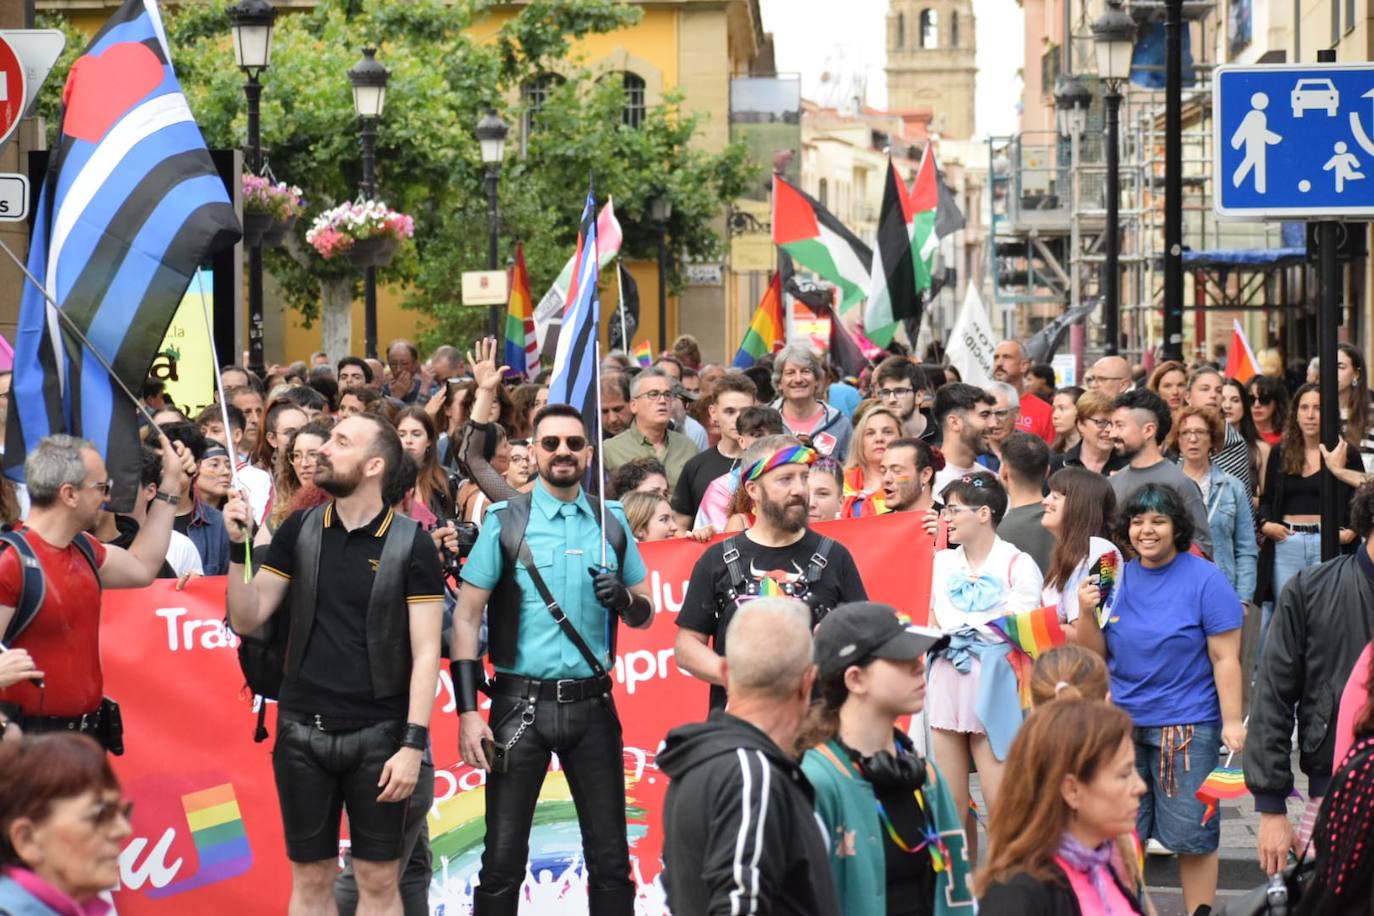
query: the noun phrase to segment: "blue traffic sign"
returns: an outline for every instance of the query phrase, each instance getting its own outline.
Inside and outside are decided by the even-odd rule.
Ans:
[[[1214,206],[1219,216],[1247,218],[1374,217],[1374,64],[1336,65],[1219,66],[1214,82]]]

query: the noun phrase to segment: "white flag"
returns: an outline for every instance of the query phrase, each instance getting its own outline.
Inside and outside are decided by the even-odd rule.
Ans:
[[[993,333],[985,307],[974,285],[970,283],[959,316],[954,325],[946,348],[948,361],[959,372],[963,382],[982,387],[993,381],[993,354],[997,341]]]

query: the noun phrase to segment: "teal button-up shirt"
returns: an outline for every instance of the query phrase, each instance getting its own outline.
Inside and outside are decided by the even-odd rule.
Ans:
[[[537,570],[575,628],[609,671],[614,661],[609,656],[609,630],[613,614],[597,601],[588,567],[600,565],[601,535],[599,520],[582,492],[573,503],[559,500],[539,480],[533,491],[531,510],[525,537]],[[559,628],[522,564],[518,564],[515,577],[523,595],[514,668],[497,668],[499,672],[543,680],[592,677],[593,672],[572,641]],[[505,560],[499,543],[504,502],[493,504],[484,520],[481,533],[462,569],[462,580],[483,589],[494,589],[501,576]],[[638,585],[648,575],[620,503],[608,500],[607,513],[612,513],[628,535],[622,580],[627,585]],[[617,558],[614,548],[607,548],[607,566],[617,569]]]

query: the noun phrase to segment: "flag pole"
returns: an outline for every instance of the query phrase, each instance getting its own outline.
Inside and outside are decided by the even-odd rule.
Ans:
[[[607,570],[606,503],[604,464],[604,431],[601,419],[601,381],[599,327],[598,332],[593,338],[594,369],[593,382],[596,392],[596,415],[594,420],[597,431],[597,442],[596,453],[598,488],[601,492],[598,502],[600,516],[599,520],[601,536],[600,552],[600,567]]]
[[[27,280],[38,290],[66,330],[71,333],[108,373],[110,377],[124,394],[132,401],[138,411],[152,428],[156,428],[156,424],[146,406],[117,375],[107,359],[92,345],[87,337],[66,313],[5,242],[0,239],[0,247],[8,257],[21,271]]]
[[[616,271],[618,302],[618,313],[621,330],[621,342],[627,353],[630,351],[630,341],[628,337],[625,318],[626,314],[622,280],[623,260],[617,256],[616,263]]]

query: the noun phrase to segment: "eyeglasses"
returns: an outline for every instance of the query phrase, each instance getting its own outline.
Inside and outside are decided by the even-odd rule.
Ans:
[[[100,490],[104,496],[109,496],[112,490],[113,484],[112,478],[100,482],[85,484],[82,485],[81,489],[91,489]]]
[[[1011,411],[1010,409],[996,409],[991,412],[991,416],[999,420],[1005,420],[1010,415]]]
[[[545,451],[551,453],[557,452],[560,446],[565,443],[571,452],[581,452],[587,445],[587,438],[575,435],[570,437],[543,436],[538,441],[541,448]]]
[[[880,397],[885,399],[890,398],[899,398],[915,394],[915,389],[908,387],[901,387],[899,388],[882,388],[877,390],[876,394]]]
[[[300,463],[308,461],[312,463],[316,461],[318,454],[317,450],[303,452],[292,452],[289,457],[293,463]]]
[[[1124,381],[1127,377],[1115,377],[1089,376],[1085,379],[1089,386],[1106,382],[1117,382]]]
[[[1209,437],[1210,433],[1206,430],[1179,430],[1179,437],[1192,439]]]
[[[83,820],[97,828],[110,826],[120,815],[126,820],[131,820],[134,806],[133,802],[125,799],[102,801],[92,810],[83,815]]]
[[[1091,423],[1100,431],[1105,431],[1111,428],[1112,421],[1108,418],[1084,418],[1083,422]]]
[[[945,516],[953,515],[965,511],[977,511],[979,507],[959,505],[945,505],[941,511]]]
[[[653,390],[642,392],[634,397],[641,398],[653,401],[668,401],[674,396],[672,390]]]

